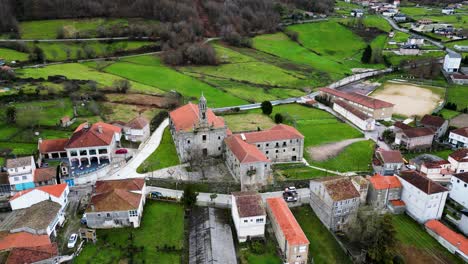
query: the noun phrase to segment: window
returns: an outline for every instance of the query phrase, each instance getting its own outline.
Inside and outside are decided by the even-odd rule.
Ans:
[[[467,186],[466,182],[464,185],[465,189]]]
[[[87,150],[80,150],[80,155],[82,156],[87,155]]]
[[[266,151],[266,154],[269,154],[269,151]]]
[[[283,149],[283,153],[284,152],[287,150]]]
[[[27,167],[23,167],[23,170],[27,169],[25,168]]]
[[[111,214],[110,213],[106,213],[106,217],[111,217]]]
[[[99,154],[107,154],[107,149],[99,149]]]
[[[95,155],[96,153],[96,149],[92,149],[90,150],[89,151],[90,156],[91,155]]]
[[[218,140],[222,139],[220,138],[222,137],[218,136]]]
[[[137,211],[135,210],[131,210],[130,212],[129,210],[129,215],[130,217],[134,217],[138,216]]]
[[[262,218],[257,218],[256,221],[256,223],[263,223],[264,221],[264,219]]]
[[[218,147],[219,152],[221,149],[221,147]]]
[[[205,141],[206,141],[207,137],[206,135],[202,135],[202,140]]]
[[[295,148],[293,148],[292,151],[295,151]]]
[[[187,143],[190,144],[192,142],[189,140],[187,140]]]
[[[22,176],[22,180],[27,180],[27,176]]]
[[[77,151],[71,151],[70,154],[72,156],[77,156]]]
[[[274,151],[277,153],[278,153],[278,150]]]
[[[257,148],[260,148],[260,144],[257,144]]]
[[[287,145],[287,143],[285,142],[283,142],[283,147],[286,147]]]
[[[266,147],[269,147],[269,143],[266,143]]]
[[[279,143],[277,142],[275,146],[278,147],[279,147]]]
[[[19,177],[14,177],[14,181],[19,181]]]
[[[248,223],[248,220],[244,220],[244,223]]]

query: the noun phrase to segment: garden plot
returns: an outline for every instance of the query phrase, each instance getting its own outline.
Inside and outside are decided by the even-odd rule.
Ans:
[[[432,88],[418,86],[413,84],[405,83],[388,82],[381,88],[375,91],[371,96],[375,98],[395,104],[394,113],[405,116],[422,116],[426,114],[431,114],[433,110],[443,102],[443,97],[445,92],[443,88],[430,87]]]

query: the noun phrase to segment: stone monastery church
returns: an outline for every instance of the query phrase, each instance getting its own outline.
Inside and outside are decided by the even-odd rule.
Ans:
[[[189,103],[170,112],[170,129],[180,161],[186,162],[192,159],[203,157],[222,157],[225,161],[227,167],[233,176],[240,181],[242,190],[255,190],[272,181],[271,164],[276,163],[298,161],[302,160],[304,148],[304,136],[293,127],[282,124],[277,125],[267,130],[236,134],[232,133],[226,125],[223,118],[217,116],[211,109],[207,108],[206,98],[202,94],[198,104]]]

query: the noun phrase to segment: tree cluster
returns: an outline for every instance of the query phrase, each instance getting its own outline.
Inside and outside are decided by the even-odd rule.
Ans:
[[[450,110],[457,111],[457,104],[452,102],[447,102],[444,106],[444,108]]]

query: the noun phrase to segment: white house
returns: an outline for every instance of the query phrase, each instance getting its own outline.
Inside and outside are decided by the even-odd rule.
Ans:
[[[36,167],[33,156],[26,156],[28,157],[23,157],[12,159],[6,159],[6,167],[8,175],[9,182],[12,187],[13,191],[19,191],[29,189],[35,187],[34,180],[34,171]]]
[[[461,63],[462,57],[459,53],[452,52],[448,52],[445,56],[444,58],[443,67],[444,71],[450,73],[454,72],[458,72]]]
[[[236,192],[232,194],[232,207],[231,211],[234,224],[236,229],[239,242],[245,242],[251,238],[260,237],[264,237],[265,228],[266,220],[266,213],[264,205],[261,196],[256,192]]]
[[[462,127],[464,128],[460,128],[450,131],[449,136],[449,143],[458,148],[468,148],[468,127]]]
[[[364,13],[362,9],[355,9],[351,11],[350,14],[352,17],[356,17],[358,18],[363,16],[364,14]]]
[[[113,180],[105,181],[97,181],[94,192],[85,214],[87,226],[91,228],[110,228],[131,226],[135,228],[139,227],[142,218],[144,206],[146,199],[146,186],[144,178],[136,179]]]
[[[133,119],[124,125],[123,129],[124,135],[126,140],[134,142],[142,142],[146,140],[150,135],[150,126],[148,120],[145,118],[140,116]]]
[[[405,44],[401,46],[399,50],[400,55],[418,55],[420,52],[419,46],[415,44]]]
[[[450,198],[466,208],[468,208],[468,172],[463,172],[465,173],[460,173],[452,175],[451,181],[452,187],[449,194]]]
[[[62,209],[66,207],[68,200],[69,188],[67,184],[63,183],[56,185],[51,185],[43,186],[32,189],[25,190],[17,193],[10,199],[10,203],[12,210],[16,210],[26,208],[43,201],[51,201],[60,204]]]
[[[456,173],[468,172],[468,149],[461,149],[454,152],[449,155],[448,160],[450,162],[451,166],[451,170],[455,172]]]
[[[375,128],[375,119],[374,119],[358,109],[341,99],[339,99],[334,102],[333,106],[333,110],[334,110],[342,116],[358,127],[360,129],[364,131],[373,131]]]
[[[455,10],[452,8],[443,8],[441,11],[441,13],[447,15],[451,15],[455,13]]]
[[[452,230],[437,220],[431,220],[425,223],[426,231],[440,243],[444,247],[451,253],[460,257],[466,262],[468,262],[468,239],[464,236]]]
[[[418,222],[422,224],[431,219],[440,219],[442,215],[448,193],[446,188],[415,171],[407,171],[401,172],[398,177],[403,187],[401,199],[406,205],[406,213]]]
[[[424,162],[421,164],[420,171],[422,173],[431,180],[439,182],[450,182],[452,172],[450,162],[446,160],[442,160],[438,161],[432,161]]]
[[[411,45],[423,45],[425,40],[424,38],[414,35],[411,35],[408,39],[406,43],[406,44]]]

